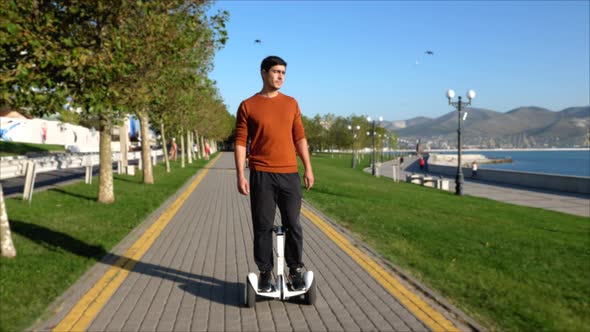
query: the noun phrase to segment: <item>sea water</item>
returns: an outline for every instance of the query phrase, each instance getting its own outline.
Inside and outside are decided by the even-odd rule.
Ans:
[[[513,163],[508,163],[488,164],[480,163],[480,168],[485,169],[502,169],[516,171],[578,176],[590,177],[590,150],[488,150],[479,150],[475,151],[464,151],[463,154],[480,154],[490,158],[511,158]]]

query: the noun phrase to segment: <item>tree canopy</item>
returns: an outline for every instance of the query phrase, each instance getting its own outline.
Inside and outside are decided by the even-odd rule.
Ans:
[[[124,114],[132,113],[153,123],[164,124],[174,131],[189,131],[200,129],[200,135],[221,140],[231,135],[231,129],[227,125],[229,114],[213,82],[207,77],[213,66],[214,53],[224,45],[228,38],[225,26],[230,14],[222,11],[212,15],[207,14],[212,2],[200,0],[141,1],[105,0],[55,1],[51,0],[10,0],[0,2],[0,14],[3,20],[0,30],[0,80],[0,103],[36,117],[63,112],[66,105],[82,109],[79,121],[94,122],[101,131],[101,165],[110,165],[110,138],[112,125],[121,120]],[[102,174],[99,187],[104,188],[102,177],[113,177],[109,172]]]
[[[352,115],[347,117],[337,116],[333,114],[326,114],[322,116],[318,114],[311,118],[304,116],[302,118],[309,146],[314,151],[341,150],[351,150],[354,138],[355,149],[367,148],[372,146],[372,124],[368,123],[365,116]],[[394,131],[389,131],[376,124],[375,132],[376,136],[375,144],[377,149],[387,148],[394,149],[398,148],[397,135]],[[359,129],[355,129],[358,125]]]
[[[219,12],[211,17],[206,15],[211,2],[194,0],[156,1],[125,1],[87,0],[73,2],[41,0],[4,1],[0,5],[0,12],[5,22],[0,28],[0,42],[1,74],[0,101],[4,104],[34,116],[61,112],[66,104],[80,106],[85,113],[92,115],[109,111],[109,115],[117,115],[122,111],[132,113],[147,106],[163,105],[167,88],[184,88],[190,93],[198,93],[199,86],[210,84],[207,78],[208,72],[212,69],[214,52],[225,44],[228,37],[225,28],[228,12]],[[210,94],[211,100],[220,97]],[[202,111],[192,107],[194,112]]]

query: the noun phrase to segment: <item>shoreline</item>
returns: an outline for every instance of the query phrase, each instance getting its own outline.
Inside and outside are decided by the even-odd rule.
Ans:
[[[463,148],[461,152],[466,152],[489,151],[589,151],[590,153],[590,148],[526,148],[504,149],[500,148],[496,149],[467,149]],[[424,150],[425,153],[436,152],[457,152],[457,149],[435,149],[431,150]],[[406,150],[409,151],[415,151],[413,150]]]
[[[513,162],[512,158],[489,158],[481,154],[462,154],[462,167],[471,167],[472,162],[476,161],[479,165],[488,164],[509,163]],[[428,163],[432,165],[453,166],[457,165],[458,155],[429,153]]]
[[[468,153],[462,153],[461,161],[462,167],[470,169],[474,160],[479,164],[481,170],[487,170],[510,171],[526,173],[549,174],[564,176],[572,176],[586,178],[590,177],[587,171],[590,160],[588,158],[590,155],[586,149],[575,151],[558,151],[554,152],[540,151],[539,152],[499,150],[493,151],[485,151],[481,150],[477,153],[472,152]],[[435,166],[448,166],[457,167],[458,158],[456,153],[448,152],[434,153],[430,152],[428,160],[429,164]]]

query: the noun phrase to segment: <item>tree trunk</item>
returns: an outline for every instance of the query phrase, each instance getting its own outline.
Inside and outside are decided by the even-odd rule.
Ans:
[[[125,120],[121,126],[120,125],[119,132],[120,150],[122,166],[123,170],[126,170],[128,165],[128,153],[129,147],[128,132],[127,121],[128,115],[127,117],[126,115]]]
[[[203,159],[206,159],[205,145],[204,141],[204,137],[202,136],[200,136],[200,147],[201,147],[200,149],[202,153],[203,157]]]
[[[191,131],[189,130],[188,129],[186,133],[187,143],[187,151],[188,163],[191,164],[192,164],[192,155],[193,153],[191,135]]]
[[[142,147],[141,145],[142,151],[143,175],[143,184],[153,184],[154,182],[152,167],[151,154],[151,149],[150,145],[149,132],[148,124],[149,120],[147,111],[144,109],[139,112],[138,116],[140,120],[141,131]]]
[[[194,132],[191,130],[190,132],[189,130],[190,136],[190,146],[191,156],[194,161],[198,160],[197,159],[195,148],[194,136]]]
[[[181,128],[179,138],[180,138],[181,148],[181,168],[185,168],[185,147],[183,131]]]
[[[12,258],[16,256],[16,251],[12,239],[9,222],[3,195],[3,189],[0,183],[0,239],[1,255],[5,257]]]
[[[111,122],[107,117],[102,114],[100,116],[100,152],[99,179],[98,202],[105,203],[112,203],[115,201],[113,184],[112,161],[111,136]]]
[[[193,160],[195,161],[198,159],[197,155],[197,151],[194,149],[196,148],[195,139],[194,131],[190,131],[191,143],[191,151],[193,156]]]
[[[198,159],[202,159],[203,158],[201,152],[202,151],[199,142],[199,135],[197,130],[195,130],[193,134],[195,136],[193,136],[196,141],[195,143],[197,148],[196,155]]]
[[[169,173],[170,171],[170,164],[168,156],[168,152],[166,143],[166,141],[167,143],[165,134],[164,125],[165,124],[161,123],[161,134],[163,151],[165,162],[166,168],[166,172]]]

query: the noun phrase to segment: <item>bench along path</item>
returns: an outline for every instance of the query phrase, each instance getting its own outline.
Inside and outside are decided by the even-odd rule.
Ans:
[[[134,263],[120,284],[111,289],[112,296],[104,296],[104,303],[95,309],[84,309],[89,323],[77,326],[92,331],[341,331],[423,331],[444,329],[427,323],[416,312],[415,305],[400,301],[347,253],[305,216],[301,216],[304,232],[304,260],[307,268],[315,272],[317,284],[317,299],[315,305],[310,306],[298,301],[259,300],[254,308],[246,308],[243,304],[245,281],[248,272],[258,272],[252,256],[252,228],[248,197],[239,194],[236,189],[235,172],[232,153],[222,153],[220,158],[210,163],[206,175],[143,254]],[[74,305],[63,304],[61,308],[62,313],[48,320],[40,329],[63,329],[64,314]],[[453,320],[447,313],[443,313],[453,329],[469,330],[466,326]],[[101,301],[99,293],[91,303]],[[80,304],[84,298],[72,302]],[[108,286],[100,292],[109,292]]]

